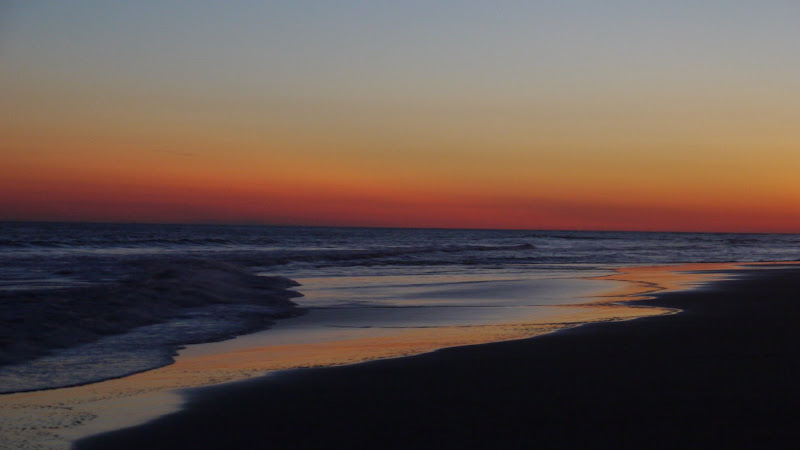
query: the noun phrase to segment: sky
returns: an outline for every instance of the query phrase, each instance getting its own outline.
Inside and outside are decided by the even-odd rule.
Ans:
[[[355,226],[764,232],[800,232],[800,3],[793,1],[399,1],[0,1],[0,220],[240,223]]]

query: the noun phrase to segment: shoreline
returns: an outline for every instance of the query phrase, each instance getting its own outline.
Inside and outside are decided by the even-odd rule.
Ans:
[[[109,431],[137,425],[179,410],[184,401],[181,394],[185,389],[277,375],[287,370],[309,367],[332,367],[354,365],[363,362],[431,353],[446,348],[480,345],[490,342],[505,342],[551,334],[584,326],[589,322],[617,321],[676,312],[657,308],[649,304],[632,307],[631,300],[650,297],[654,289],[686,289],[685,283],[709,282],[715,277],[707,273],[691,274],[681,272],[680,268],[726,268],[732,270],[740,264],[702,264],[698,265],[621,267],[610,275],[589,278],[617,282],[587,304],[560,306],[561,319],[555,326],[551,323],[473,327],[452,327],[448,330],[438,329],[431,333],[422,330],[406,333],[406,338],[396,336],[330,344],[307,349],[302,346],[267,347],[239,352],[225,352],[219,355],[181,356],[171,365],[122,378],[70,388],[2,395],[7,407],[14,407],[19,411],[29,410],[29,418],[6,427],[7,433],[19,428],[42,428],[54,431],[41,436],[37,442],[59,448],[66,442]],[[301,353],[301,359],[292,356],[286,363],[270,362],[276,353]],[[0,422],[9,423],[7,411],[0,410]],[[569,311],[574,311],[574,322],[566,321]],[[18,438],[27,442],[30,432],[24,432]],[[138,415],[130,415],[131,408],[137,408]],[[53,415],[42,418],[41,410]],[[593,316],[586,312],[591,308]],[[67,407],[61,409],[53,404]]]
[[[279,447],[347,446],[420,447],[518,445],[558,446],[562,444],[591,446],[694,445],[766,439],[777,447],[793,434],[786,421],[800,389],[778,369],[796,368],[799,336],[789,325],[800,309],[792,303],[793,288],[800,288],[800,270],[794,263],[775,264],[769,269],[744,263],[734,276],[697,289],[656,293],[651,300],[630,302],[680,309],[683,313],[613,323],[593,323],[527,339],[450,348],[410,357],[380,360],[355,365],[283,372],[264,378],[190,390],[183,410],[137,427],[96,436],[80,441],[77,448],[136,447],[136,443],[167,447],[179,444],[205,448],[223,445],[241,447],[265,435],[264,424],[269,424],[268,441]],[[763,291],[771,295],[768,309],[757,300]],[[778,318],[782,326],[770,329]]]

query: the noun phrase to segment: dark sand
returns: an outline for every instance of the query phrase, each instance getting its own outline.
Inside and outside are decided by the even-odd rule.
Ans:
[[[800,268],[737,271],[739,279],[717,282],[713,286],[692,291],[662,294],[646,303],[682,309],[683,313],[619,323],[595,324],[525,340],[448,349],[422,355],[333,368],[291,371],[255,380],[192,390],[186,410],[138,427],[96,436],[80,442],[78,448],[471,448],[616,448],[620,447],[667,448],[742,446],[752,448],[797,447],[800,434],[797,412],[800,407]]]

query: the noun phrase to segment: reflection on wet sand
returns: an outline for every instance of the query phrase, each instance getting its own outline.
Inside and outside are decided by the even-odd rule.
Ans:
[[[682,266],[622,268],[612,275],[594,278],[610,281],[610,290],[598,293],[593,302],[562,306],[549,306],[554,313],[516,323],[497,323],[473,325],[406,328],[379,328],[354,332],[344,331],[332,340],[238,348],[217,353],[187,352],[178,357],[173,365],[127,377],[79,387],[4,395],[0,407],[0,425],[6,445],[13,447],[62,448],[74,439],[104,431],[133,425],[176,410],[182,402],[176,389],[202,386],[260,376],[271,371],[286,369],[351,364],[375,359],[414,355],[442,348],[526,338],[572,327],[589,322],[626,320],[639,317],[675,313],[671,310],[626,305],[619,302],[643,298],[657,291],[684,289],[727,276],[719,272],[736,269],[734,264],[695,264]]]

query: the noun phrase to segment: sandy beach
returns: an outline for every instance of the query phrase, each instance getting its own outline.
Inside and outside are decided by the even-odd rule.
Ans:
[[[631,306],[649,305],[683,312],[622,322],[591,324],[529,339],[453,348],[412,356],[338,367],[284,371],[268,377],[188,391],[186,406],[179,412],[138,427],[97,436],[79,442],[77,448],[245,448],[264,445],[276,448],[457,448],[466,447],[519,448],[612,447],[703,448],[737,445],[753,448],[790,447],[797,437],[795,422],[800,335],[795,327],[799,311],[800,272],[796,266],[774,265],[731,271],[719,266],[712,271],[726,273],[725,279],[694,289],[656,293],[656,299],[636,301]]]

